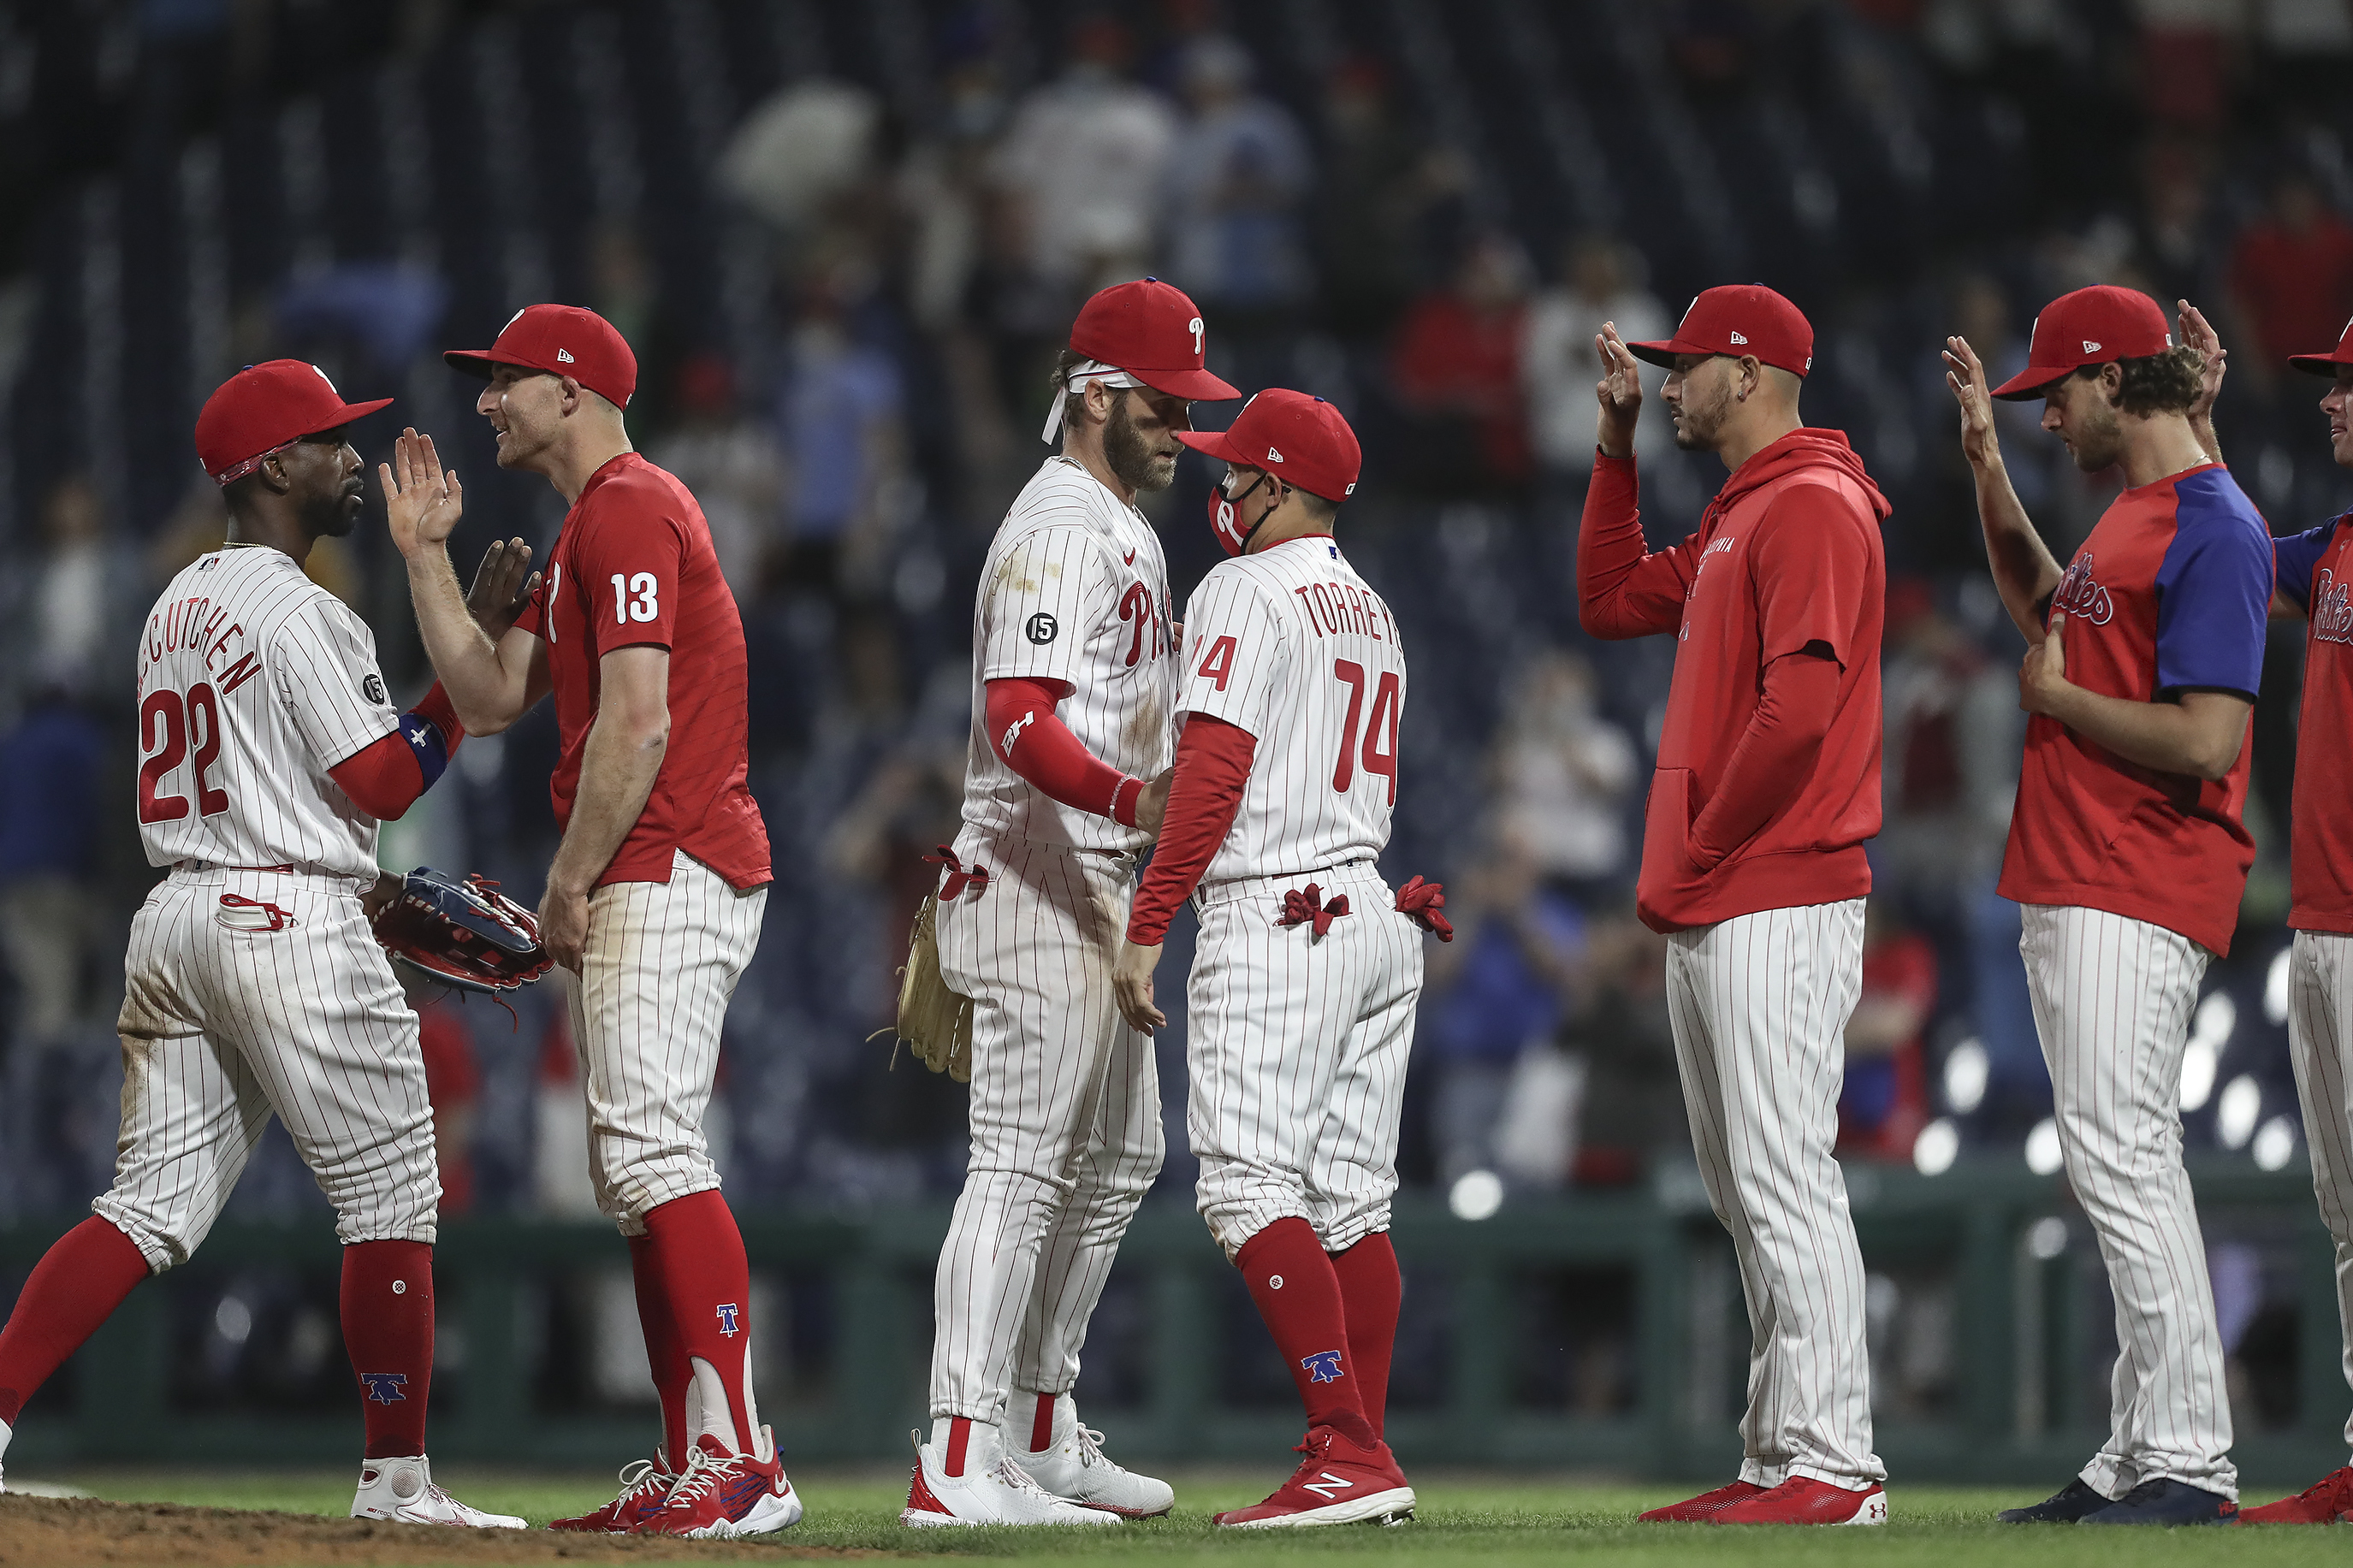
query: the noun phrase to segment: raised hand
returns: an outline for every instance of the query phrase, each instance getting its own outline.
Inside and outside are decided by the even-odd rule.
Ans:
[[[2188,413],[2192,420],[2209,417],[2226,373],[2228,353],[2214,328],[2198,309],[2185,299],[2176,301],[2180,313],[2180,331],[2184,345],[2198,350],[2204,359],[2200,390]]]
[[[379,465],[379,476],[385,496],[388,526],[395,545],[406,558],[426,550],[444,545],[462,516],[462,489],[454,471],[444,472],[430,437],[408,428],[397,438],[392,463]]]
[[[1630,353],[1612,322],[1606,322],[1595,340],[1596,350],[1605,371],[1596,388],[1599,408],[1598,441],[1602,452],[1613,458],[1630,458],[1642,398],[1639,362]]]
[[[528,571],[533,551],[521,538],[493,542],[486,551],[467,596],[468,610],[491,641],[496,643],[511,628],[540,584],[542,574]]]
[[[1984,468],[1999,463],[2000,457],[1998,434],[1993,421],[1989,384],[1983,364],[1964,337],[1949,336],[1943,355],[1947,367],[1947,379],[1960,408],[1960,436],[1964,455],[1974,468]]]

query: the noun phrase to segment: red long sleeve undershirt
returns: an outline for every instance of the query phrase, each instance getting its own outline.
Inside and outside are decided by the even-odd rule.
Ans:
[[[986,721],[992,747],[1002,761],[1023,779],[1060,804],[1132,826],[1144,783],[1093,756],[1056,714],[1061,696],[1048,680],[1027,678],[990,679],[986,686]]]
[[[1250,732],[1222,720],[1198,713],[1188,716],[1176,749],[1174,778],[1160,837],[1133,904],[1127,939],[1142,947],[1161,944],[1176,907],[1190,896],[1235,821],[1254,756],[1256,739]]]
[[[379,821],[398,820],[440,773],[437,764],[429,777],[406,729],[397,729],[329,769],[332,777],[359,809]],[[445,691],[438,681],[406,717],[422,720],[438,731],[442,743],[443,761],[456,750],[466,734]]]
[[[1690,836],[1694,862],[1703,871],[1712,868],[1761,828],[1794,795],[1798,782],[1811,773],[1837,711],[1841,667],[1835,658],[1802,650],[1773,660],[1765,669],[1761,697],[1709,801],[1692,824]]]

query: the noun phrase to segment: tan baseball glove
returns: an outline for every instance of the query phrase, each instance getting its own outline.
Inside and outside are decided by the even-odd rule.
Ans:
[[[969,1083],[973,1001],[950,990],[942,976],[935,929],[937,894],[925,897],[913,922],[906,964],[899,971],[902,982],[894,1033],[910,1046],[915,1058],[933,1072],[946,1072],[957,1082]]]

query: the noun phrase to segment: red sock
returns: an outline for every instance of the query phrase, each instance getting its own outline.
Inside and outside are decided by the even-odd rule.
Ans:
[[[760,1436],[753,1423],[745,1355],[749,1330],[748,1267],[738,1227],[721,1193],[714,1188],[662,1205],[647,1213],[648,1237],[670,1309],[678,1342],[685,1357],[707,1362],[721,1380],[742,1450],[756,1451]]]
[[[683,1468],[688,1442],[686,1431],[686,1391],[692,1375],[690,1360],[681,1342],[665,1290],[657,1257],[649,1237],[628,1237],[638,1310],[651,1372],[660,1405],[663,1429],[661,1462],[673,1473]]]
[[[1035,1396],[1035,1405],[1029,1451],[1034,1453],[1045,1451],[1051,1442],[1058,1396],[1039,1392]]]
[[[340,1296],[341,1321],[346,1350],[361,1390],[368,1458],[423,1456],[434,1346],[432,1248],[422,1242],[386,1239],[348,1245],[344,1247]]]
[[[0,1334],[0,1420],[15,1426],[25,1403],[54,1372],[104,1321],[150,1270],[144,1258],[121,1230],[95,1215],[76,1226],[49,1248],[29,1275]]]
[[[1286,1216],[1267,1226],[1242,1246],[1235,1261],[1298,1389],[1311,1426],[1330,1426],[1367,1448],[1377,1441],[1358,1404],[1357,1380],[1350,1374],[1347,1327],[1338,1280],[1332,1261],[1305,1219]]]
[[[1343,1252],[1330,1255],[1341,1294],[1347,1327],[1348,1348],[1362,1412],[1377,1437],[1384,1433],[1388,1384],[1401,1299],[1401,1276],[1388,1233],[1385,1231],[1372,1234]]]

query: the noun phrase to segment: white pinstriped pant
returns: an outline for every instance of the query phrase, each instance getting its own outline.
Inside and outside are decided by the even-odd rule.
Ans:
[[[1118,1013],[1110,979],[1133,895],[1134,859],[966,829],[955,847],[965,865],[982,864],[992,874],[986,889],[939,907],[936,925],[944,981],[974,1002],[967,1173],[936,1270],[930,1413],[997,1422],[1013,1388],[1060,1395],[1075,1386],[1085,1334],[1124,1231],[1162,1164],[1165,1144],[1152,1037],[1129,1027]]]
[[[1198,1209],[1230,1259],[1251,1237],[1280,1218],[1304,1217],[1327,1252],[1341,1252],[1388,1225],[1406,1070],[1423,974],[1423,931],[1394,908],[1394,892],[1369,862],[1362,867],[1212,884],[1201,891],[1201,931],[1188,988],[1188,1140],[1200,1163]],[[1317,939],[1309,925],[1278,926],[1284,892],[1314,881],[1325,902],[1345,895],[1352,909]]]
[[[722,1185],[702,1127],[714,1083],[726,1006],[757,945],[768,889],[741,891],[684,851],[675,849],[670,882],[615,882],[594,889],[582,975],[570,993],[571,1022],[581,1065],[588,1122],[590,1173],[600,1207],[627,1236],[644,1235],[646,1212],[667,1203]]]
[[[381,1239],[435,1240],[439,1184],[417,1020],[361,910],[363,882],[349,878],[216,869],[173,873],[153,889],[132,922],[126,963],[126,994],[118,1022],[125,1063],[116,1180],[92,1210],[129,1236],[155,1271],[186,1261],[209,1232],[274,1110],[336,1211],[338,1237],[345,1244]],[[277,906],[293,923],[274,932],[229,930],[216,919],[224,894]]]
[[[1863,899],[1750,913],[1669,935],[1665,981],[1678,1062],[1700,1172],[1715,1213],[1734,1240],[1752,1333],[1741,1480],[1768,1488],[1799,1476],[1852,1489],[1886,1478],[1873,1446],[1863,1270],[1841,1171],[1833,1156],[1843,1060],[1843,1030],[1860,994]]]
[[[2089,908],[2023,904],[2021,949],[2038,1030],[2053,1088],[2057,1124],[2069,1180],[2097,1236],[2114,1294],[2119,1354],[2112,1376],[2112,1436],[2080,1473],[2085,1483],[2113,1500],[2150,1479],[2168,1479],[2234,1499],[2237,1491],[2224,1365],[2201,1232],[2183,1159],[2178,1097],[2190,1017],[2211,953],[2189,938],[2147,921]]]
[[[2348,1384],[2353,1386],[2353,1075],[2348,1075],[2348,1057],[2353,1057],[2353,935],[2298,931],[2292,944],[2290,1028],[2291,1052],[2320,1214],[2334,1240],[2340,1328],[2345,1341],[2344,1367]],[[2353,1419],[2348,1419],[2344,1438],[2353,1447]]]

